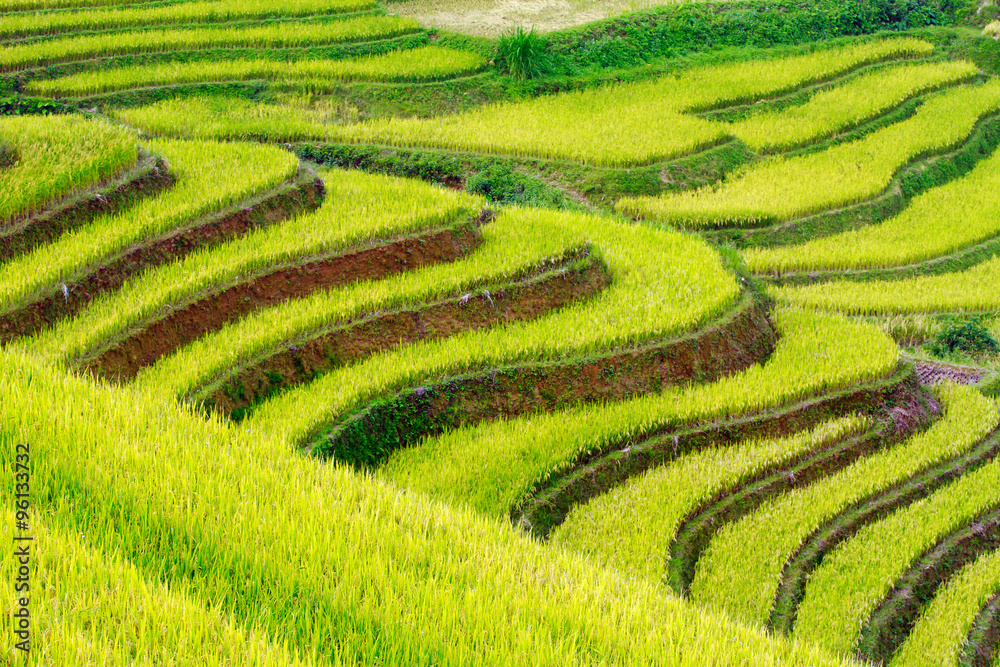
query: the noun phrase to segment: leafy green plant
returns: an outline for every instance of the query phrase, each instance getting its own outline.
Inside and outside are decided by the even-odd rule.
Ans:
[[[532,29],[527,31],[521,26],[516,26],[499,37],[497,43],[497,64],[511,75],[521,80],[536,78],[546,72],[550,64],[547,41]]]
[[[566,198],[553,188],[530,176],[520,173],[507,164],[492,163],[467,180],[466,188],[471,192],[482,195],[495,204],[511,204],[538,205],[559,208],[567,208]]]
[[[953,316],[945,319],[944,325],[942,329],[927,346],[928,350],[934,354],[941,356],[957,352],[963,352],[973,355],[980,355],[1000,353],[1000,345],[984,325],[980,316],[967,316],[961,317]]]

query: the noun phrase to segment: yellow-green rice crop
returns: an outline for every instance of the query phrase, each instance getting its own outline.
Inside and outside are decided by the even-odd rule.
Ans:
[[[734,276],[725,270],[718,255],[707,244],[693,237],[626,224],[608,218],[540,209],[509,209],[501,214],[515,217],[520,227],[565,227],[569,232],[549,232],[561,235],[573,234],[609,267],[612,286],[587,301],[579,301],[545,317],[486,330],[471,331],[442,340],[426,341],[370,357],[358,363],[335,370],[312,383],[292,390],[263,405],[250,419],[251,426],[277,432],[296,440],[307,437],[332,418],[397,388],[428,378],[493,364],[555,359],[650,341],[690,330],[714,318],[733,305],[741,293]]]
[[[816,80],[822,80],[864,64],[895,57],[930,53],[932,45],[915,39],[905,38],[862,43],[764,62],[756,61],[699,68],[653,81],[563,93],[523,102],[492,105],[459,114],[430,119],[377,119],[358,124],[334,127],[324,131],[328,138],[344,141],[430,147],[573,160],[610,167],[646,163],[695,151],[726,139],[729,126],[692,116],[687,112],[773,95]]]
[[[966,86],[945,91],[929,97],[911,118],[874,132],[860,139],[804,156],[774,157],[737,171],[721,183],[689,191],[655,197],[622,198],[616,208],[625,214],[692,227],[731,225],[740,226],[770,223],[870,199],[887,187],[896,172],[914,158],[952,148],[967,137],[979,119],[1000,109],[1000,79],[994,79],[981,86]]]
[[[843,129],[853,127],[894,107],[918,93],[967,79],[977,74],[979,68],[967,61],[949,61],[941,63],[907,63],[865,74],[843,85],[816,94],[807,103],[778,111],[757,114],[732,124],[730,132],[756,151],[774,152],[790,149],[833,134]]]
[[[817,394],[888,375],[896,367],[898,351],[894,343],[874,327],[820,314],[787,310],[779,312],[776,319],[781,338],[773,355],[764,366],[755,366],[710,384],[683,388],[675,386],[662,393],[599,406],[588,406],[552,413],[486,423],[457,430],[395,453],[380,472],[399,485],[422,490],[448,502],[465,503],[492,516],[506,516],[531,489],[584,454],[598,450],[611,441],[636,440],[653,429],[703,422],[774,408],[807,395]],[[303,409],[301,404],[285,403],[285,410]]]
[[[45,10],[75,7],[97,7],[109,5],[117,5],[122,4],[120,0],[0,0],[0,11],[9,12],[35,10]]]
[[[842,270],[900,266],[943,256],[1000,234],[1000,219],[996,214],[1000,198],[1000,151],[995,151],[991,157],[981,162],[964,177],[918,195],[902,213],[879,224],[826,237],[791,246],[747,249],[744,253],[747,268],[756,273],[781,273],[787,271]]]
[[[235,98],[211,97],[185,97],[165,100],[141,107],[115,109],[109,112],[115,119],[141,129],[154,135],[206,139],[263,139],[271,141],[326,140],[332,138],[334,131],[333,126],[324,122],[314,111],[275,104],[263,104]]]
[[[6,312],[25,302],[54,291],[62,284],[70,284],[81,275],[108,261],[135,244],[189,224],[197,218],[231,205],[275,186],[295,174],[299,163],[293,155],[275,147],[247,144],[225,144],[177,141],[160,141],[149,144],[150,150],[167,159],[176,182],[172,188],[117,212],[100,216],[89,224],[67,233],[54,243],[40,247],[0,267],[0,312]]]
[[[432,119],[378,119],[355,125],[329,125],[307,110],[235,100],[201,99],[166,100],[146,106],[113,111],[116,118],[153,133],[168,136],[228,139],[252,137],[286,141],[309,139],[395,144],[570,159],[607,166],[620,166],[653,161],[693,151],[724,139],[732,130],[727,124],[712,122],[682,113],[692,106],[717,104],[773,93],[804,82],[788,76],[794,74],[807,80],[827,77],[876,59],[927,52],[925,42],[891,40],[843,50],[823,51],[831,60],[816,60],[815,56],[705,68],[651,82],[554,95],[525,102],[500,104],[460,114]],[[736,77],[739,85],[720,87],[719,83]]]
[[[698,562],[690,593],[692,598],[724,610],[732,617],[747,623],[766,625],[785,563],[815,530],[852,505],[896,485],[922,470],[967,451],[998,425],[1000,418],[994,402],[970,387],[946,383],[940,390],[946,414],[930,428],[899,445],[867,457],[838,472],[808,486],[790,491],[736,522],[725,525]]]
[[[584,554],[602,564],[617,569],[630,576],[646,577],[655,582],[663,578],[668,547],[682,520],[702,503],[762,472],[777,467],[803,453],[820,448],[866,428],[868,421],[855,415],[826,422],[808,431],[777,439],[750,439],[729,447],[716,447],[690,454],[670,463],[650,470],[572,510],[565,521],[551,532],[550,542]]]
[[[499,282],[530,269],[565,257],[569,250],[579,249],[586,242],[586,236],[570,226],[546,225],[544,220],[535,220],[539,224],[525,225],[518,216],[502,215],[482,229],[483,242],[471,255],[456,262],[441,264],[379,280],[363,281],[345,288],[333,289],[260,311],[198,340],[140,372],[137,381],[174,396],[186,396],[204,382],[224,375],[227,370],[295,342],[297,338],[338,323],[346,323],[374,312],[383,312],[405,304],[417,304]]]
[[[863,528],[857,535],[828,554],[812,575],[806,587],[804,599],[798,610],[793,638],[821,645],[842,653],[852,653],[863,624],[896,582],[925,551],[946,535],[970,522],[981,513],[1000,504],[1000,459],[995,459],[986,465],[962,476],[930,496]]]
[[[207,606],[159,582],[152,582],[122,555],[103,553],[89,545],[82,534],[76,535],[55,526],[48,515],[33,513],[28,520],[32,533],[29,608],[34,614],[34,625],[31,630],[33,664],[116,667],[171,665],[280,667],[316,664],[311,660],[299,660],[285,648],[270,642],[263,632],[248,632],[230,622],[211,602]],[[13,601],[24,595],[14,591],[16,559],[4,558],[0,563],[0,592],[5,600]],[[14,541],[15,516],[8,499],[14,495],[5,496],[0,533],[6,544],[24,545]],[[0,630],[0,641],[12,648],[18,640],[12,633],[12,623],[6,622]],[[0,434],[0,447],[13,452],[14,444]],[[14,474],[12,466],[2,465],[0,469],[11,480]],[[65,503],[57,511],[72,511],[72,507]]]
[[[955,574],[943,585],[914,626],[910,634],[889,663],[889,667],[959,667],[961,651],[977,614],[985,603],[1000,590],[1000,551],[994,551],[980,557]]]
[[[34,504],[43,513],[69,496],[86,500],[73,509],[75,527],[95,549],[120,551],[136,566],[201,603],[209,600],[236,625],[264,632],[272,644],[326,662],[399,665],[426,664],[500,667],[535,663],[547,665],[679,665],[693,659],[708,667],[750,663],[822,667],[855,664],[810,646],[772,637],[684,603],[651,583],[627,582],[579,557],[538,544],[509,525],[436,502],[350,470],[303,457],[289,442],[213,421],[135,388],[112,389],[54,369],[23,353],[0,349],[0,411],[5,429],[32,448]],[[192,619],[174,618],[163,622],[183,626]],[[104,621],[94,617],[97,637]],[[217,641],[208,631],[204,641]]]
[[[613,285],[598,296],[536,320],[485,331],[468,332],[445,340],[429,341],[373,356],[353,365],[339,368],[313,383],[288,392],[264,405],[252,421],[258,427],[300,440],[333,417],[404,384],[427,377],[495,363],[558,358],[677,334],[709,320],[736,302],[740,290],[715,253],[699,239],[628,225],[597,217],[531,209],[506,209],[494,223],[499,231],[484,230],[488,246],[466,264],[428,269],[412,276],[402,276],[381,286],[375,282],[328,292],[309,300],[264,312],[166,360],[162,372],[155,367],[142,375],[141,384],[169,396],[183,395],[207,377],[212,377],[229,360],[249,357],[321,322],[335,322],[398,298],[427,293],[437,280],[443,290],[472,279],[468,270],[506,248],[499,243],[518,233],[527,239],[511,243],[512,257],[498,267],[508,271],[544,256],[556,257],[568,250],[589,246],[613,274]],[[84,339],[92,344],[108,333],[95,335],[106,320],[89,319],[86,312],[80,318],[29,343],[33,349],[59,357],[82,347],[69,341]],[[135,309],[132,302],[109,300],[107,320],[124,317],[119,311]]]
[[[0,141],[17,151],[17,163],[0,171],[0,224],[23,217],[65,195],[108,179],[136,162],[138,155],[137,139],[134,134],[119,127],[77,116],[0,116]]]
[[[78,11],[34,12],[0,15],[0,38],[75,32],[177,23],[221,23],[238,19],[303,16],[363,10],[375,6],[373,0],[210,0],[177,3],[164,6],[84,9]]]
[[[0,46],[0,70],[16,70],[54,62],[94,57],[103,57],[127,54],[218,47],[292,47],[355,40],[383,39],[411,32],[419,28],[418,22],[412,19],[387,16],[364,16],[348,20],[316,23],[292,22],[237,28],[210,27],[181,29],[163,29],[135,32],[78,36],[10,46]]]
[[[330,254],[390,237],[433,228],[462,216],[470,216],[481,208],[482,200],[422,182],[354,171],[332,171],[323,173],[327,191],[319,210],[253,232],[217,247],[196,252],[179,261],[148,271],[116,292],[104,295],[77,316],[42,334],[30,344],[52,356],[72,359],[158,314],[200,298],[215,288],[244,280],[264,270],[324,254]]]
[[[471,73],[483,67],[484,61],[480,54],[435,46],[425,46],[414,49],[344,60],[310,60],[290,62],[270,60],[248,60],[180,62],[84,72],[57,79],[31,81],[26,88],[31,92],[44,95],[78,96],[132,88],[174,85],[188,83],[268,79],[283,85],[296,86],[313,91],[326,90],[332,82],[363,80],[384,82],[433,80]]]
[[[797,287],[788,286],[772,289],[776,297],[785,302],[853,314],[925,313],[945,311],[970,311],[1000,309],[1000,256],[961,272],[890,281],[870,281],[864,282],[840,281]]]

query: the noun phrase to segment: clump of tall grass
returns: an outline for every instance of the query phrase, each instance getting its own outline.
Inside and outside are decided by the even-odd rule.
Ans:
[[[515,78],[523,80],[536,78],[544,74],[550,66],[550,59],[547,49],[547,40],[539,34],[532,28],[526,31],[522,26],[517,26],[502,34],[497,40],[496,49],[496,65]]]

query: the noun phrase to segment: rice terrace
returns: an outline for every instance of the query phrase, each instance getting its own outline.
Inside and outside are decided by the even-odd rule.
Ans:
[[[0,0],[0,462],[3,618],[0,666],[531,666],[1000,667],[1000,8],[991,0],[705,0],[661,3],[615,0]]]

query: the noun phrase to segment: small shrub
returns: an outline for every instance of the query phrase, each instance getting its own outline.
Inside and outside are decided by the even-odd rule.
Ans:
[[[982,33],[986,36],[989,36],[996,40],[1000,39],[1000,20],[994,20],[985,26]]]
[[[1000,353],[1000,344],[985,327],[980,317],[974,316],[949,317],[944,321],[944,325],[941,330],[927,346],[928,350],[932,353],[939,356],[960,352],[975,356],[988,355]]]
[[[469,191],[484,196],[493,203],[499,205],[513,204],[564,209],[573,207],[559,191],[536,179],[516,171],[506,164],[492,163],[467,180],[466,186]]]
[[[548,70],[550,62],[547,41],[533,29],[526,31],[520,25],[501,35],[498,39],[496,61],[498,66],[516,78],[522,80],[535,78],[543,74]]]

